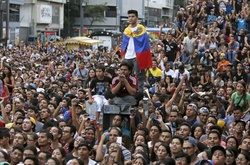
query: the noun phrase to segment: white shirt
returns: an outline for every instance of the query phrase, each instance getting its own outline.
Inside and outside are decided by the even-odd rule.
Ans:
[[[136,54],[134,45],[134,41],[133,37],[130,37],[129,41],[125,55],[125,59],[131,59],[136,58]],[[133,32],[137,30],[137,26],[132,28],[130,27],[129,27]]]
[[[178,69],[176,71],[175,69],[175,74],[173,78],[180,78],[180,81],[182,79],[183,75],[187,75],[188,81],[190,77],[190,73],[185,69],[184,68],[184,72],[185,73],[181,74]]]

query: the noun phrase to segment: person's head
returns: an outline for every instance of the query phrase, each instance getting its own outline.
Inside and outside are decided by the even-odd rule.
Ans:
[[[226,159],[226,153],[225,149],[221,146],[220,145],[216,145],[217,146],[213,146],[211,149],[212,155],[212,161],[216,164],[224,164],[224,163]]]
[[[236,164],[239,165],[249,165],[250,160],[249,155],[248,155],[244,153],[240,153],[237,157],[236,160]]]
[[[120,65],[120,73],[122,73],[126,76],[130,75],[132,71],[132,67],[129,63],[125,62],[122,62]]]
[[[238,94],[243,94],[244,93],[246,89],[246,85],[244,81],[238,81],[237,83],[236,90]]]
[[[101,65],[98,65],[96,68],[96,75],[98,78],[102,78],[104,76],[105,70],[105,66]]]
[[[211,149],[213,146],[219,146],[221,142],[221,136],[219,132],[217,131],[210,131],[210,133],[208,135],[208,145]]]
[[[157,155],[159,161],[160,160],[161,160],[167,157],[171,157],[171,154],[170,150],[169,145],[168,145],[165,143],[161,143],[158,147],[156,155]]]
[[[72,125],[67,125],[64,127],[62,132],[63,132],[62,136],[63,140],[68,141],[73,138],[76,132],[76,127]]]
[[[6,148],[5,147],[11,143],[9,143],[10,139],[10,135],[9,131],[11,131],[7,128],[3,127],[4,128],[0,128],[0,147]]]
[[[65,162],[65,158],[66,154],[65,150],[61,147],[57,147],[59,148],[55,148],[52,153],[52,157],[54,157],[58,159],[61,163],[64,162]]]
[[[89,159],[89,156],[92,148],[90,143],[86,141],[84,141],[80,143],[76,149],[77,149],[77,152],[80,159],[84,160]]]
[[[186,116],[190,118],[195,117],[196,116],[198,112],[197,113],[198,110],[196,104],[192,103],[188,105],[186,111]]]
[[[70,160],[70,164],[68,165],[84,165],[84,161],[80,159],[76,158],[74,158]]]
[[[122,133],[120,128],[118,127],[111,127],[109,131],[109,141],[112,142],[116,142],[117,141],[117,137],[120,136],[122,136]]]
[[[182,150],[183,142],[183,138],[182,138],[178,136],[174,136],[171,142],[170,146],[171,152],[172,154],[176,154]]]
[[[172,132],[168,130],[162,130],[162,132],[160,136],[160,140],[166,143],[167,144],[169,144],[171,140],[172,136]]]
[[[247,152],[247,154],[250,150],[250,137],[246,136],[248,137],[244,137],[242,141],[241,148],[241,150]]]
[[[184,139],[183,148],[182,147],[183,152],[187,154],[191,157],[195,156],[197,151],[198,151],[197,144],[198,144],[197,140],[190,136]]]
[[[142,157],[138,156],[140,157],[136,157],[134,160],[134,161],[133,165],[148,165],[147,161]]]
[[[26,133],[16,133],[14,137],[13,146],[21,146],[25,147],[27,144],[27,137]]]
[[[32,117],[26,117],[23,121],[22,126],[22,130],[25,132],[35,132],[36,122],[36,120]]]
[[[235,127],[235,133],[239,134],[243,134],[242,133],[244,130],[246,123],[242,120],[238,120],[234,122],[236,123]]]
[[[239,144],[239,143],[236,137],[232,136],[229,136],[226,140],[226,147],[233,147],[238,148]]]
[[[173,110],[173,108],[170,112],[169,119],[170,122],[176,122],[178,120],[179,112],[177,110]]]
[[[134,10],[128,10],[127,15],[128,13],[128,18],[129,22],[131,25],[135,25],[137,23],[138,17],[138,11]]]
[[[37,154],[37,150],[35,146],[26,146],[24,149],[23,155],[23,159],[24,161],[26,157],[34,155],[36,156]]]
[[[39,161],[35,155],[31,155],[27,156],[24,160],[24,165],[40,165],[39,162]]]
[[[92,127],[88,127],[86,128],[85,129],[85,140],[91,142],[95,141],[95,129]]]
[[[180,152],[176,154],[175,157],[176,165],[189,165],[191,163],[191,159],[189,155],[183,152]]]
[[[50,152],[48,151],[40,151],[38,155],[38,157],[40,165],[45,165],[45,164],[50,157],[52,156]]]
[[[112,126],[117,127],[121,127],[122,121],[123,119],[121,115],[115,115],[112,121]]]
[[[53,126],[52,128],[51,126],[50,132],[53,136],[53,140],[57,140],[61,138],[62,136],[62,130],[57,126]]]
[[[199,110],[199,114],[198,117],[199,115],[199,119],[202,123],[206,123],[210,112],[209,112],[208,108],[204,107],[201,107]]]
[[[179,131],[179,135],[184,139],[189,136],[191,135],[191,127],[187,122],[183,122],[180,126],[179,129],[180,127]]]
[[[225,164],[228,165],[235,165],[236,162],[235,161],[236,158],[238,153],[237,154],[237,149],[233,147],[227,147],[226,150],[226,159]]]
[[[149,134],[151,140],[158,140],[162,131],[161,127],[159,125],[153,124],[155,125],[151,126]]]
[[[138,134],[135,138],[135,143],[134,141],[135,146],[139,145],[140,144],[145,144],[146,142],[145,136]]]
[[[10,152],[10,156],[12,164],[19,164],[17,163],[22,162],[23,158],[23,154],[24,148],[21,146],[14,146],[11,153]]]
[[[10,162],[10,155],[5,152],[6,151],[0,150],[0,162]]]
[[[202,125],[198,123],[196,125],[195,123],[192,127],[191,133],[192,137],[193,137],[198,140],[199,140],[201,136],[205,134],[205,129],[204,131],[203,125]]]
[[[46,130],[42,130],[42,132],[41,130],[38,136],[38,145],[41,147],[51,146],[49,145],[51,144],[53,139],[53,135]]]
[[[46,162],[46,165],[48,164],[49,165],[60,165],[61,164],[59,160],[58,159],[54,157],[50,157]]]

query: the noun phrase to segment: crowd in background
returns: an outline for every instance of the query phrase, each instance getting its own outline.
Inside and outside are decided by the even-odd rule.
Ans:
[[[130,115],[123,115],[119,112],[113,116],[110,123],[103,123],[103,105],[98,103],[106,98],[106,105],[112,105],[112,100],[96,89],[98,84],[97,80],[104,79],[108,84],[105,88],[115,88],[115,78],[127,68],[133,76],[132,66],[122,62],[120,51],[111,49],[106,52],[102,50],[68,50],[66,46],[49,43],[38,45],[26,45],[22,42],[18,45],[9,44],[6,48],[0,47],[1,60],[0,69],[0,105],[1,109],[0,130],[0,165],[15,165],[19,164],[32,165],[44,165],[123,164],[145,165],[149,164],[162,165],[239,165],[250,165],[250,85],[250,4],[247,0],[211,1],[192,0],[185,6],[178,9],[171,31],[163,32],[164,22],[159,29],[159,40],[150,42],[152,58],[152,67],[146,70],[146,80],[144,84],[143,96],[130,108]],[[90,113],[87,104],[92,105],[95,100],[99,99],[95,113]],[[102,96],[97,99],[96,94]]]

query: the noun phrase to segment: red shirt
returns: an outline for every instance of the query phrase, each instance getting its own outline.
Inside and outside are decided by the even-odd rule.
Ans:
[[[132,88],[138,89],[138,81],[137,77],[135,77],[130,75],[127,79],[128,82]],[[129,94],[125,86],[126,85],[122,85],[122,86],[117,94],[117,96],[124,96],[129,95]],[[116,86],[119,82],[119,76],[115,77],[114,77],[112,81],[112,88],[116,87]]]

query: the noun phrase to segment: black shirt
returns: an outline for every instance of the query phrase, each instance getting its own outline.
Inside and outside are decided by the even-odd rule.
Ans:
[[[92,81],[90,85],[90,89],[92,90],[93,88],[94,90],[93,94],[96,95],[104,95],[105,91],[109,90],[110,88],[110,84],[112,84],[112,79],[106,76],[104,76],[103,80],[98,79],[97,77],[93,80]]]
[[[168,57],[168,61],[174,62],[176,57],[176,53],[178,49],[178,47],[176,43],[174,42],[169,43],[168,41],[164,39],[162,42],[163,42],[165,51],[166,57]]]

